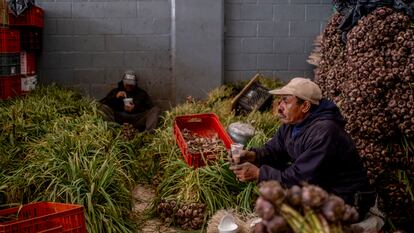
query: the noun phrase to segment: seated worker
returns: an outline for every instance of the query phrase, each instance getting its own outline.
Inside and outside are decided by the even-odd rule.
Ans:
[[[253,148],[249,151],[245,150],[241,152],[240,163],[230,167],[240,181],[256,181],[277,180],[284,186],[288,187],[306,182],[317,185],[329,192],[343,198],[346,203],[356,207],[362,218],[375,203],[376,194],[367,177],[367,173],[361,162],[354,142],[344,129],[345,122],[338,107],[332,102],[323,98],[319,86],[310,80],[303,78],[295,78],[282,88],[268,91],[272,94],[280,97],[277,109],[277,113],[282,124],[274,136],[262,148]]]
[[[147,92],[137,86],[137,78],[134,71],[129,70],[124,73],[122,80],[118,83],[118,87],[113,89],[100,101],[103,104],[99,107],[103,114],[103,116],[106,120],[116,122],[120,124],[127,123],[131,124],[140,132],[153,130],[157,125],[160,112],[159,108],[153,104]],[[132,102],[123,103],[125,98],[132,98]]]

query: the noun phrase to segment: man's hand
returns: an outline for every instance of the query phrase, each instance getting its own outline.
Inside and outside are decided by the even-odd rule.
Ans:
[[[124,110],[127,112],[132,112],[135,106],[134,103],[129,103],[124,105]]]
[[[117,91],[116,98],[126,98],[127,96],[126,92],[124,91],[119,91],[118,93]]]
[[[244,182],[253,181],[257,181],[259,177],[259,175],[260,169],[254,165],[249,162],[242,163],[244,164],[230,166],[230,170],[232,170],[235,174],[238,180]]]
[[[254,151],[242,150],[240,154],[240,163],[244,163],[246,162],[255,163],[256,161],[256,153]]]

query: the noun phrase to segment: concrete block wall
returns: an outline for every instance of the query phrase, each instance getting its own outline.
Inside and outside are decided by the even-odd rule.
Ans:
[[[100,99],[120,80],[124,69],[133,69],[138,73],[140,83],[161,107],[166,108],[170,106],[171,88],[159,88],[172,86],[170,52],[171,0],[137,0],[133,1],[91,0],[87,1],[81,0],[39,0],[35,3],[45,10],[44,47],[39,66],[39,75],[41,83],[48,83],[55,82],[60,85],[74,88],[85,94]]]
[[[310,53],[313,49],[313,42],[316,36],[320,34],[323,30],[327,20],[332,14],[332,1],[328,0],[225,0],[225,33],[224,58],[225,82],[231,82],[239,80],[249,80],[258,72],[262,73],[267,76],[287,81],[296,76],[302,76],[313,78],[313,66],[309,65],[306,61]]]
[[[181,91],[189,89],[184,84],[210,89],[210,85],[249,79],[258,71],[268,76],[287,80],[299,75],[309,77],[313,77],[313,67],[305,62],[313,46],[313,40],[322,31],[327,20],[332,13],[331,0],[221,0],[213,5],[203,4],[190,4],[184,0],[37,0],[36,4],[45,9],[44,48],[38,67],[40,82],[47,83],[55,82],[60,85],[74,88],[89,96],[101,99],[120,79],[124,69],[133,69],[137,71],[141,85],[163,109],[167,109],[188,93]],[[176,67],[198,67],[199,61],[216,67],[215,69],[199,67],[192,76],[190,71],[183,73]],[[201,20],[193,20],[190,27],[200,27],[191,29],[183,20],[192,20],[198,13]],[[224,15],[224,38],[220,37],[223,31],[223,24],[220,14]],[[180,59],[179,54],[184,54],[186,59]],[[186,56],[195,55],[194,60]],[[187,53],[185,45],[190,45]],[[223,47],[224,52],[211,52],[219,51]],[[180,64],[185,61],[191,64]]]

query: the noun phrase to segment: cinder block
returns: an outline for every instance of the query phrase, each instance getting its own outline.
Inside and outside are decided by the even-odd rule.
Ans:
[[[41,70],[46,69],[52,69],[60,66],[60,58],[61,58],[60,54],[56,53],[43,52],[42,54],[42,58],[39,63],[39,67],[41,67],[40,71]]]
[[[261,70],[268,70],[287,69],[288,67],[288,63],[289,57],[286,55],[259,55],[258,58],[258,68]]]
[[[290,55],[289,60],[289,70],[301,70],[306,71],[304,70],[309,70],[313,69],[313,66],[307,63],[308,55],[306,54],[302,54],[304,55]]]
[[[171,5],[169,1],[167,0],[164,0],[160,1],[138,1],[138,17],[140,18],[153,19],[157,19],[166,17],[170,17],[171,13]]]
[[[248,81],[252,79],[257,73],[265,74],[268,72],[264,71],[253,70],[249,71],[241,71],[241,77],[240,81]]]
[[[135,67],[140,69],[145,68],[164,68],[168,69],[171,66],[169,57],[168,53],[150,53],[147,52],[143,53],[126,53],[124,56],[124,64],[128,67]]]
[[[45,35],[43,39],[45,40],[43,41],[47,41],[47,43],[43,43],[43,50],[47,52],[56,51],[73,51],[73,47],[72,38],[71,36],[59,36],[49,35]]]
[[[314,37],[320,33],[320,23],[318,22],[313,21],[307,22],[302,22],[296,21],[290,23],[290,36],[295,37]]]
[[[90,86],[92,86],[88,83],[84,83],[80,84],[73,84],[71,85],[71,89],[84,96],[89,97],[90,97]]]
[[[290,3],[293,4],[315,4],[320,3],[321,0],[290,0]]]
[[[81,35],[88,34],[89,23],[89,19],[58,19],[57,21],[57,25],[56,34],[69,35]]]
[[[137,50],[144,51],[149,51],[147,50],[154,51],[164,50],[166,51],[170,49],[170,38],[169,36],[159,35],[150,36],[152,35],[148,36],[145,36],[137,37]]]
[[[103,68],[107,67],[111,68],[116,67],[122,67],[124,63],[124,57],[122,52],[117,52],[119,53],[113,52],[107,52],[103,53],[96,53],[92,54],[92,63],[93,67]]]
[[[61,62],[60,66],[66,68],[87,68],[91,67],[92,63],[92,57],[90,53],[65,53],[61,54]]]
[[[288,4],[289,2],[289,0],[258,0],[258,4],[265,3],[280,4]]]
[[[73,39],[73,45],[74,51],[103,51],[105,47],[104,38],[104,36],[88,36],[84,35],[86,36],[74,36]]]
[[[331,16],[333,12],[332,8],[334,7],[330,5],[307,5],[306,8],[306,21],[325,21]]]
[[[55,18],[45,18],[45,23],[43,31],[43,35],[53,35],[57,33],[57,23]]]
[[[310,78],[308,79],[314,80],[314,74],[313,70],[311,70],[303,72],[305,73],[304,76],[306,78]]]
[[[224,65],[225,65],[227,71],[233,71],[252,70],[256,70],[257,68],[257,56],[253,54],[227,54],[227,56],[225,56],[225,61]]]
[[[273,14],[272,5],[268,4],[259,4],[261,5],[253,4],[245,4],[241,5],[241,18],[245,20],[272,20],[273,16]]]
[[[239,71],[225,71],[224,74],[224,82],[227,83],[234,83],[241,80],[241,72]]]
[[[273,51],[273,40],[270,38],[246,38],[242,39],[242,51],[245,53],[272,53]]]
[[[257,23],[249,21],[231,21],[226,24],[225,28],[227,36],[237,36],[244,37],[242,36],[249,37],[256,36],[257,27]]]
[[[109,19],[97,18],[93,18],[95,19],[90,19],[88,25],[88,34],[93,35],[111,35],[120,34],[122,33],[121,20],[119,19],[113,18]]]
[[[75,85],[78,84],[85,84],[83,83],[92,84],[103,84],[105,80],[105,70],[103,69],[93,69],[89,68],[87,69],[78,69],[74,70],[74,78],[73,80]]]
[[[256,0],[226,0],[226,3],[255,3],[258,1]]]
[[[273,5],[274,11],[274,17],[275,21],[278,21],[282,22],[287,23],[287,21],[304,21],[305,19],[305,5],[275,5],[274,7]]]
[[[228,20],[237,20],[241,19],[241,4],[225,4],[225,19]]]
[[[313,50],[315,48],[314,41],[316,38],[316,37],[314,38],[304,38],[305,42],[305,49],[304,53],[306,54],[310,54]]]
[[[240,38],[227,38],[226,37],[224,46],[225,54],[230,53],[238,53],[242,52],[242,39]]]
[[[289,23],[285,22],[259,22],[258,25],[258,33],[259,37],[288,37],[289,35]]]
[[[108,51],[136,51],[138,47],[137,38],[134,36],[106,36],[105,39],[105,49]]]
[[[275,38],[274,41],[274,52],[277,53],[285,54],[300,53],[304,53],[305,47],[305,40],[300,38]]]
[[[73,18],[104,18],[105,16],[105,6],[106,5],[101,2],[73,2]]]
[[[90,88],[89,96],[94,98],[99,101],[99,100],[103,98],[109,93],[112,88],[111,86],[103,84],[92,84],[91,83]]]
[[[277,78],[279,80],[284,82],[285,83],[289,82],[292,79],[296,77],[304,77],[304,72],[302,71],[295,71],[281,70],[279,71],[274,71],[273,73],[275,78]]]
[[[36,4],[44,10],[45,16],[47,18],[68,18],[72,17],[72,3],[62,2],[44,2],[40,1],[42,2],[36,2]]]
[[[170,34],[171,20],[170,18],[163,18],[159,19],[156,19],[154,20],[153,31],[154,34]]]
[[[42,83],[51,84],[51,83],[55,83],[61,86],[65,87],[69,87],[73,85],[73,71],[72,67],[67,69],[46,69],[42,70],[42,74],[40,79]]]
[[[104,4],[104,17],[111,18],[132,18],[137,16],[138,5],[138,1],[117,1],[113,2],[106,2],[101,4]]]
[[[122,34],[129,35],[138,35],[149,34],[153,34],[155,29],[154,26],[154,21],[151,19],[121,19],[122,30]]]

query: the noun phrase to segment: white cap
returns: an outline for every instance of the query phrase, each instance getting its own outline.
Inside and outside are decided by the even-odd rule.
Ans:
[[[270,94],[279,95],[291,95],[295,96],[304,100],[310,101],[312,104],[319,105],[319,101],[320,101],[322,97],[322,93],[321,90],[317,84],[308,79],[300,77],[295,77],[297,78],[294,78],[287,84],[281,88],[276,89],[269,91]]]

